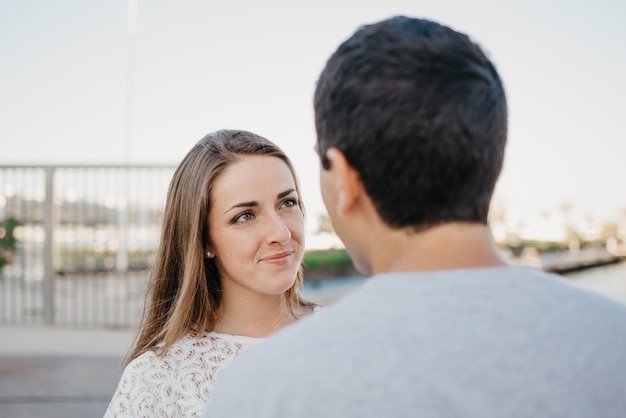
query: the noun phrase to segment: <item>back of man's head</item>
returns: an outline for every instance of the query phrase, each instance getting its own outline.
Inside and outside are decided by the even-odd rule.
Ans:
[[[391,227],[412,227],[418,231],[446,222],[487,222],[489,203],[502,166],[507,133],[507,107],[504,89],[497,71],[481,49],[465,35],[434,22],[400,16],[362,27],[339,47],[329,60],[319,79],[315,94],[315,117],[319,149],[323,165],[328,168],[325,152],[332,146],[344,152],[349,164],[359,172],[365,188],[383,221]]]

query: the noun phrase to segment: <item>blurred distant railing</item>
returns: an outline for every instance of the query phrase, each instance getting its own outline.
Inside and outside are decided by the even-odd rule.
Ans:
[[[161,221],[167,188],[175,167],[167,165],[86,165],[82,166],[56,165],[29,166],[23,165],[0,165],[0,237],[4,266],[0,265],[0,323],[51,324],[73,326],[124,327],[136,325],[142,312],[147,268],[152,262],[159,240]],[[7,225],[16,225],[13,231],[14,242],[8,246]]]

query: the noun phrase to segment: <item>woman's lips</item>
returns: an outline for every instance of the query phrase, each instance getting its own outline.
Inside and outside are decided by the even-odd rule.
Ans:
[[[288,252],[283,252],[275,254],[265,257],[263,257],[260,261],[264,262],[268,262],[281,261],[286,259],[291,256],[294,252],[292,251],[286,251]]]

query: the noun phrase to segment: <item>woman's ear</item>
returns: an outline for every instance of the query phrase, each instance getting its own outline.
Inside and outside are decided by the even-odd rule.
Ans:
[[[338,196],[338,209],[340,213],[345,215],[352,210],[354,206],[359,200],[359,198],[364,191],[363,185],[361,181],[359,173],[350,165],[342,151],[334,147],[327,149],[326,156],[330,164],[330,171],[333,172]]]

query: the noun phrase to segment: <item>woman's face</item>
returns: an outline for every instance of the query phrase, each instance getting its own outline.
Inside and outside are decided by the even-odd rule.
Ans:
[[[210,250],[215,256],[216,265],[220,275],[224,292],[243,292],[270,295],[282,294],[293,285],[304,254],[304,219],[298,203],[300,198],[297,193],[294,179],[286,163],[276,156],[245,156],[225,169],[216,180],[213,186],[211,208],[209,215]]]

